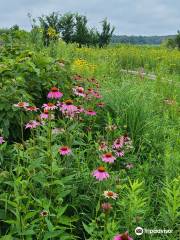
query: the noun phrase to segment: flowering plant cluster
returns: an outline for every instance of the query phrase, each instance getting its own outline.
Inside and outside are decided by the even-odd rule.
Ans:
[[[98,101],[102,97],[99,91],[99,84],[95,78],[88,78],[84,84],[84,80],[80,75],[75,75],[73,78],[74,85],[71,90],[71,99],[65,99],[65,94],[57,87],[53,86],[47,94],[48,101],[40,106],[37,107],[27,102],[19,102],[13,105],[21,111],[29,112],[34,118],[27,122],[23,128],[31,130],[34,137],[34,131],[41,127],[42,129],[47,128],[48,140],[48,149],[49,155],[53,160],[52,143],[52,136],[60,133],[65,135],[65,130],[57,125],[59,119],[63,119],[72,122],[78,121],[79,123],[84,122],[89,125],[96,122],[98,115],[98,111],[104,111],[105,103]],[[102,182],[105,180],[111,179],[111,172],[110,167],[124,157],[126,153],[133,149],[131,138],[126,134],[116,137],[116,138],[109,143],[106,141],[100,141],[98,149],[99,160],[101,163],[96,169],[92,170],[91,174],[97,181]],[[101,208],[104,214],[108,217],[113,207],[111,201],[115,201],[119,198],[119,194],[111,190],[104,189],[104,191],[101,190],[100,194],[100,198],[103,196],[106,201],[101,201]],[[61,144],[57,150],[61,158],[68,159],[72,158],[76,149],[74,149],[71,143],[66,140],[66,141]],[[126,235],[128,240],[133,239],[128,236],[128,232],[120,235],[115,236],[114,239],[125,239]],[[116,125],[109,126],[104,128],[106,132],[111,131],[116,131],[117,129]],[[48,217],[48,211],[44,209],[40,214],[41,217]],[[88,133],[92,128],[94,126],[89,126]],[[0,143],[4,142],[3,137]],[[24,134],[22,129],[22,138]],[[24,139],[21,140],[24,142]]]
[[[41,28],[35,28],[30,32],[12,30],[7,34],[2,34],[0,74],[0,233],[1,239],[61,239],[74,240],[78,239],[109,240],[130,240],[140,238],[133,233],[137,226],[173,228],[173,235],[159,236],[159,240],[165,237],[178,239],[179,181],[178,173],[179,145],[177,132],[179,107],[176,75],[179,71],[179,54],[177,50],[169,51],[158,48],[144,48],[125,45],[100,49],[88,47],[77,48],[75,44],[66,44],[61,40],[55,41],[58,37],[51,27],[45,33],[51,42],[49,46],[43,48]],[[150,81],[151,74],[145,74],[152,72],[157,74],[157,79]],[[152,236],[142,235],[148,240]]]

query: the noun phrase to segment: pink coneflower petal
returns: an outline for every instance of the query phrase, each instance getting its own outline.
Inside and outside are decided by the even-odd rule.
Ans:
[[[43,106],[42,107],[46,110],[53,110],[57,109],[57,106],[55,104],[51,103],[46,103],[48,104],[43,104]]]
[[[35,120],[31,120],[30,122],[25,125],[26,130],[28,128],[32,129],[38,127],[36,126],[40,126],[40,123]]]
[[[59,153],[62,155],[69,155],[71,153],[71,149],[67,146],[63,146],[59,148]]]
[[[124,144],[125,140],[124,142],[124,136],[118,138],[114,141],[113,146],[113,148],[116,149],[122,148]]]
[[[76,113],[80,113],[84,112],[84,108],[80,106],[77,106],[77,108]]]
[[[99,145],[99,149],[100,151],[104,151],[108,149],[108,147],[107,143],[103,141],[103,143],[102,141]]]
[[[124,151],[116,151],[116,153],[115,153],[117,157],[123,157],[124,155]]]
[[[46,119],[51,119],[51,120],[55,118],[54,114],[50,113],[52,112],[49,113],[49,111],[45,109],[44,108],[44,112],[40,114],[40,118],[41,120]]]
[[[83,87],[75,86],[77,87],[73,88],[73,90],[74,94],[78,96],[85,97],[86,95]]]
[[[102,98],[102,97],[98,92],[95,91],[92,93],[94,97],[100,99],[98,98]]]
[[[28,106],[30,107],[26,107],[26,109],[27,111],[36,112],[40,109],[35,106]]]
[[[102,202],[101,207],[104,213],[105,211],[106,215],[108,213],[110,213],[108,212],[112,209],[112,205],[109,203],[103,203]]]
[[[112,191],[104,191],[103,195],[107,198],[110,198],[116,200],[118,198],[118,194]]]
[[[60,105],[60,109],[64,115],[71,117],[75,117],[73,116],[75,115],[77,111],[77,107],[73,105],[73,101],[71,100],[66,100],[65,102]]]
[[[94,89],[90,88],[89,87],[87,93],[92,93],[90,94],[94,93]]]
[[[124,232],[126,233],[116,235],[113,239],[114,240],[133,240],[128,234],[128,232]]]
[[[94,171],[93,172],[92,174],[97,180],[102,181],[108,178],[109,178],[109,174],[105,171],[105,168],[101,166],[102,167],[97,167],[99,168]]]
[[[116,159],[117,158],[113,156],[112,153],[109,152],[104,154],[101,156],[102,161],[110,163],[113,163]]]
[[[96,112],[91,109],[89,109],[85,111],[86,116],[87,115],[94,116],[96,115]]]
[[[48,119],[49,115],[46,113],[41,113],[40,116],[41,119]]]
[[[131,141],[130,137],[126,134],[122,137],[124,137],[124,141],[125,143]]]
[[[16,104],[13,105],[16,107],[21,108],[25,108],[29,106],[29,103],[25,102],[20,102]]]
[[[54,87],[52,87],[50,92],[48,93],[47,97],[51,99],[60,99],[63,95],[64,94],[60,92],[58,88]]]
[[[3,137],[1,135],[0,137],[0,144],[3,144],[5,141]]]

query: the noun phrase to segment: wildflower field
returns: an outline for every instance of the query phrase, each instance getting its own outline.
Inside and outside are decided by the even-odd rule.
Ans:
[[[179,240],[180,206],[179,148],[180,142],[179,134],[180,60],[180,51],[159,47],[120,45],[101,49],[95,48],[79,48],[74,44],[66,44],[62,41],[52,42],[47,48],[30,33],[26,33],[19,30],[13,35],[4,36],[3,42],[0,46],[0,240],[46,240],[50,239],[71,240],[140,240]],[[138,227],[145,229],[166,230],[166,232],[137,235],[134,230]]]

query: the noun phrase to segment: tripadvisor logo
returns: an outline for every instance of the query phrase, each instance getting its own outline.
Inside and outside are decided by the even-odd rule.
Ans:
[[[171,229],[148,229],[144,228],[143,230],[143,228],[138,226],[137,228],[136,226],[135,232],[136,236],[137,234],[138,236],[144,234],[142,233],[147,234],[170,234],[174,231]]]
[[[139,227],[136,227],[135,232],[136,235],[142,235],[143,233],[143,228]]]

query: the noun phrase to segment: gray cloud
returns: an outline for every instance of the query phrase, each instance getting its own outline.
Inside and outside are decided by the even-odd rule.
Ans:
[[[90,25],[99,28],[100,26],[100,22],[106,17],[116,28],[116,34],[141,35],[156,35],[175,34],[178,28],[180,29],[180,0],[109,0],[111,1],[103,0],[93,0],[89,1],[81,0],[13,0],[0,0],[0,27],[9,27],[16,24],[26,29],[30,29],[30,23],[26,13],[31,13],[33,17],[37,17],[43,14],[47,14],[53,11],[59,11],[60,13],[71,12],[78,12],[87,15]]]

